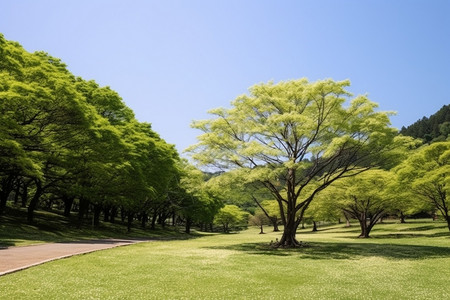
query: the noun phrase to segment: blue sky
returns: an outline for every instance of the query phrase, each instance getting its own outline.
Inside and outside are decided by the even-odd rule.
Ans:
[[[228,107],[231,100],[246,92],[249,87],[260,82],[287,80],[305,77],[311,80],[330,78],[337,80],[350,79],[352,83],[350,91],[355,94],[368,94],[371,100],[379,103],[380,110],[397,111],[397,116],[391,118],[394,127],[411,124],[423,116],[432,114],[445,104],[449,104],[450,68],[450,1],[444,0],[316,0],[305,1],[231,0],[162,0],[158,1],[130,0],[1,0],[0,5],[0,31],[7,39],[19,42],[28,51],[42,50],[64,61],[72,73],[116,90],[134,111],[138,120],[152,123],[154,130],[181,151],[195,142],[200,132],[190,128],[191,120],[208,118],[206,111],[216,107]]]

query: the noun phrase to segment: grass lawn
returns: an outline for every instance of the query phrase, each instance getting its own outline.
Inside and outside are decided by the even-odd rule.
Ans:
[[[308,229],[299,232],[299,239],[308,243],[309,247],[298,249],[273,249],[268,246],[270,241],[280,237],[279,233],[258,234],[258,229],[252,228],[237,234],[206,234],[201,237],[185,240],[154,241],[92,253],[48,263],[22,271],[0,277],[0,299],[450,299],[450,235],[445,223],[430,222],[388,223],[375,226],[370,239],[356,239],[359,232],[357,226],[346,228],[341,225],[324,227],[314,234]]]

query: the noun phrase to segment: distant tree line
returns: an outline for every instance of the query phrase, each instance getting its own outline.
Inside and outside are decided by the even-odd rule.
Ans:
[[[441,109],[432,115],[428,117],[425,116],[421,119],[410,125],[406,127],[403,126],[400,131],[401,134],[421,139],[428,143],[434,141],[445,141],[449,137],[450,131],[450,105],[444,105]]]

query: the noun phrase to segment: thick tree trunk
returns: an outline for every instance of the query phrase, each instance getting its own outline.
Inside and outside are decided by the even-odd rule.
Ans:
[[[297,223],[293,217],[290,218],[288,218],[286,224],[285,223],[283,234],[280,241],[278,246],[285,247],[297,247],[302,245],[296,240]]]
[[[368,238],[369,236],[369,232],[366,220],[364,217],[363,219],[359,219],[360,226],[361,230],[361,232],[359,236],[359,238]]]
[[[37,207],[39,200],[43,192],[42,184],[40,180],[35,180],[36,188],[35,194],[31,200],[27,209],[27,219],[28,223],[32,223],[33,222],[34,212]]]

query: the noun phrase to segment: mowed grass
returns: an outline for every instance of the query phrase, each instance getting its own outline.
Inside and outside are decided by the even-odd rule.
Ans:
[[[298,249],[274,249],[268,246],[270,241],[280,237],[280,233],[258,234],[256,227],[237,234],[206,234],[202,237],[186,240],[154,241],[92,253],[52,262],[0,277],[0,299],[7,299],[450,299],[450,235],[444,223],[430,222],[392,223],[376,225],[370,239],[357,239],[358,229],[356,225],[349,228],[338,225],[321,228],[319,232],[313,233],[308,229],[300,231],[298,237],[310,246]]]

